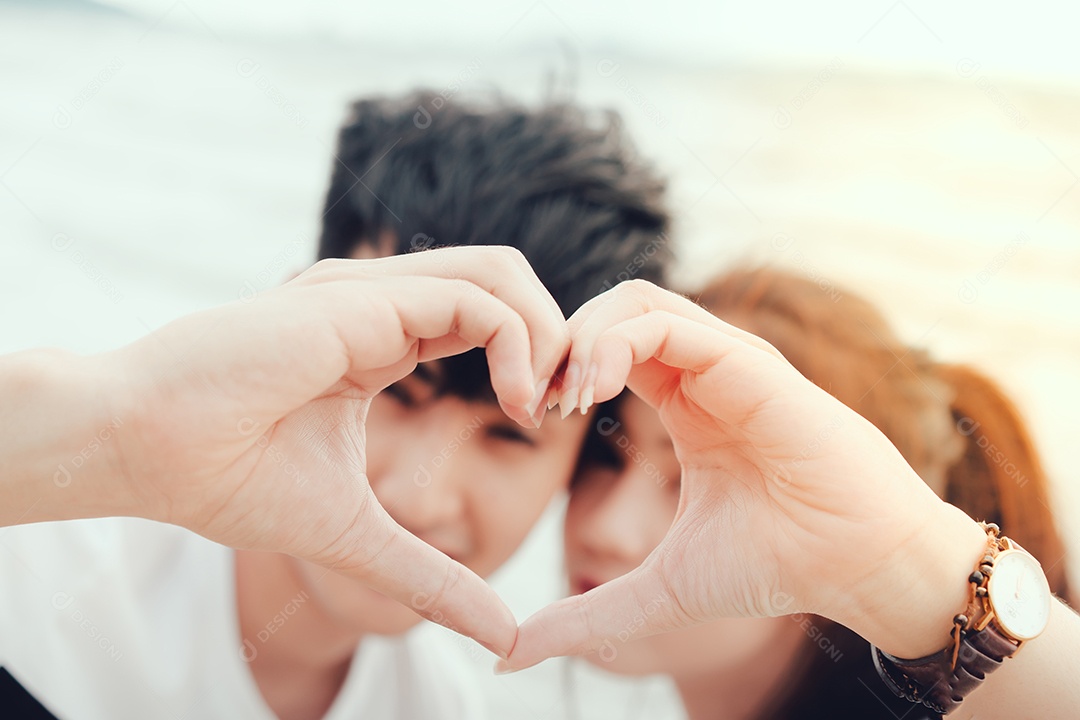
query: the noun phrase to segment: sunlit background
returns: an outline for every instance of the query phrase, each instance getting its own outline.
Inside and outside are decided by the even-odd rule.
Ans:
[[[948,359],[971,361],[1002,383],[1022,407],[1053,477],[1061,517],[1080,510],[1074,455],[1080,388],[1080,63],[1075,37],[1080,9],[1063,1],[1017,3],[823,0],[815,3],[665,1],[636,7],[616,2],[527,2],[296,3],[126,0],[104,3],[58,1],[0,4],[0,353],[45,344],[89,352],[115,347],[190,311],[234,300],[243,287],[269,288],[311,262],[336,128],[349,98],[425,86],[462,99],[496,91],[529,102],[552,96],[620,110],[639,147],[670,179],[682,283],[689,288],[734,262],[770,262],[876,301],[896,323],[903,337]],[[567,695],[577,717],[681,717],[664,683],[618,681],[575,668],[572,694],[557,662],[518,676],[492,678],[490,656],[434,627],[424,631],[455,648],[480,680],[496,717],[565,718]],[[553,508],[520,553],[493,581],[520,619],[559,595],[558,508]],[[1066,522],[1073,575],[1080,571],[1080,535]]]

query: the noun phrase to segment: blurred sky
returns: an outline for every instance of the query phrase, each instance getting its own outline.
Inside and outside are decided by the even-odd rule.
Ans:
[[[204,25],[222,35],[278,37],[317,37],[369,44],[379,48],[404,46],[421,55],[429,48],[468,50],[519,27],[518,42],[543,44],[553,31],[568,34],[590,46],[698,64],[765,62],[778,65],[821,62],[841,52],[852,65],[906,72],[947,72],[958,55],[975,59],[991,72],[1030,79],[1080,81],[1080,53],[1075,52],[1075,33],[1080,24],[1080,6],[1061,0],[935,3],[924,0],[821,0],[814,2],[671,0],[662,3],[642,2],[544,0],[440,2],[436,0],[405,2],[341,2],[337,0],[309,0],[303,3],[271,3],[248,0],[221,3],[208,0],[109,0],[106,4],[166,23]]]

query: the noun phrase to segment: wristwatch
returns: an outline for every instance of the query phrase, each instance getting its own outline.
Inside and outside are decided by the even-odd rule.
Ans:
[[[871,645],[875,668],[888,687],[896,694],[913,702],[919,702],[944,715],[957,707],[961,701],[1007,658],[1013,656],[1023,643],[1040,635],[1049,623],[1052,595],[1045,575],[1038,561],[1013,540],[1000,535],[999,527],[992,523],[981,523],[988,535],[988,548],[978,567],[968,578],[971,588],[971,600],[965,612],[954,617],[951,644],[942,651],[914,660],[896,658]]]

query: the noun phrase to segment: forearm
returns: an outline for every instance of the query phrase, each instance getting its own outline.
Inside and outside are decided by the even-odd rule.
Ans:
[[[119,492],[115,442],[118,430],[131,420],[120,408],[119,398],[113,397],[117,383],[104,371],[102,358],[87,358],[57,350],[31,350],[0,357],[0,526],[73,518],[136,514],[136,502],[128,492]]]

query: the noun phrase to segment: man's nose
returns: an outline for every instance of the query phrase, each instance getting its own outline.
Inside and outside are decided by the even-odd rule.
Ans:
[[[464,491],[452,458],[447,458],[440,450],[446,443],[440,443],[439,432],[414,435],[408,447],[399,447],[392,462],[386,465],[379,477],[371,478],[373,489],[377,498],[394,520],[414,534],[424,536],[447,524],[458,521],[464,514],[465,504]]]

